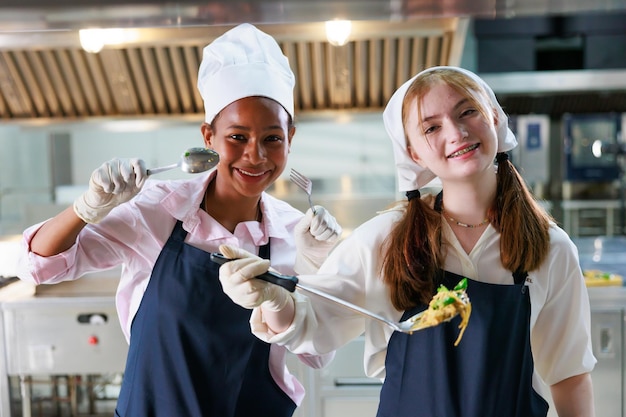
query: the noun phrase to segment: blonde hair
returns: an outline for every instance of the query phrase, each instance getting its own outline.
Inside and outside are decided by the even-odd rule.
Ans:
[[[441,247],[442,216],[418,197],[409,200],[404,217],[395,225],[384,245],[383,280],[389,289],[393,306],[399,310],[406,310],[422,303],[428,303],[434,293],[438,271],[443,268],[444,258]],[[549,229],[551,217],[536,201],[523,179],[508,158],[498,158],[497,183],[496,197],[488,211],[488,218],[494,228],[501,234],[500,245],[500,258],[503,266],[512,272],[527,272],[537,269],[546,258],[550,246]],[[416,78],[407,91],[403,101],[402,118],[405,129],[411,102],[422,98],[435,84],[445,83],[454,89],[476,107],[486,120],[492,120],[495,111],[485,90],[470,77],[461,72],[443,68],[426,72]]]

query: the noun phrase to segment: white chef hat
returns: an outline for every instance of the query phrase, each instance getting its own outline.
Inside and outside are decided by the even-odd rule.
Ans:
[[[229,104],[242,98],[253,96],[262,96],[270,98],[281,104],[294,119],[294,102],[293,91],[295,83],[295,77],[289,65],[288,60],[273,37],[261,31],[251,24],[244,23],[226,32],[204,48],[202,61],[199,70],[197,87],[203,99],[205,108],[205,121],[211,123],[216,115]]]
[[[408,150],[402,117],[402,107],[404,98],[409,87],[415,79],[425,73],[440,69],[447,69],[460,72],[468,76],[484,89],[498,114],[497,136],[498,140],[498,152],[506,152],[517,146],[517,141],[513,133],[508,126],[508,118],[498,102],[492,89],[482,79],[472,72],[458,67],[438,66],[429,68],[421,72],[403,84],[391,97],[383,113],[383,119],[386,130],[392,141],[397,172],[399,188],[400,192],[417,190],[436,178],[434,173],[416,163],[411,157]]]

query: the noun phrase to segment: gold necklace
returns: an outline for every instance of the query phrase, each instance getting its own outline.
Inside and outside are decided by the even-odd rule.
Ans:
[[[489,223],[489,219],[487,218],[486,218],[481,222],[477,224],[469,224],[462,222],[459,221],[450,216],[442,207],[442,213],[446,216],[448,220],[459,226],[467,228],[477,228],[485,225]]]

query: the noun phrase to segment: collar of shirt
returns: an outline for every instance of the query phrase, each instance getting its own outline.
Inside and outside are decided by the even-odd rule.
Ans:
[[[162,200],[163,207],[175,218],[183,222],[183,228],[191,233],[202,227],[203,222],[208,226],[206,239],[229,241],[234,235],[224,228],[205,212],[200,207],[209,183],[215,178],[217,172],[213,171],[207,174],[201,174],[189,180],[185,180],[178,187],[174,187]],[[270,237],[283,239],[287,239],[290,235],[276,208],[277,199],[264,192],[261,196],[261,208],[263,215],[262,224],[255,221],[241,223],[235,230],[234,236],[247,241],[244,236],[252,240],[257,247],[266,244]],[[206,219],[211,219],[207,223]]]
[[[444,249],[445,253],[445,262],[444,269],[475,280],[497,284],[510,284],[512,280],[511,272],[506,270],[502,265],[500,258],[500,234],[489,224],[469,254],[465,252],[449,225],[444,221],[442,227]]]

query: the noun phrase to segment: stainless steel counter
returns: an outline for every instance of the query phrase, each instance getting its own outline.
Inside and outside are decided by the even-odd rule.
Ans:
[[[36,375],[93,375],[124,372],[128,346],[120,327],[115,307],[114,295],[119,275],[113,274],[109,277],[84,277],[79,280],[52,285],[33,285],[19,281],[0,289],[0,334],[3,342],[0,346],[0,375],[2,381],[0,392],[0,417],[10,417],[10,400],[6,382],[9,377],[19,377],[22,400],[22,417],[31,417],[31,395],[29,377]],[[78,414],[73,410],[72,415]]]

